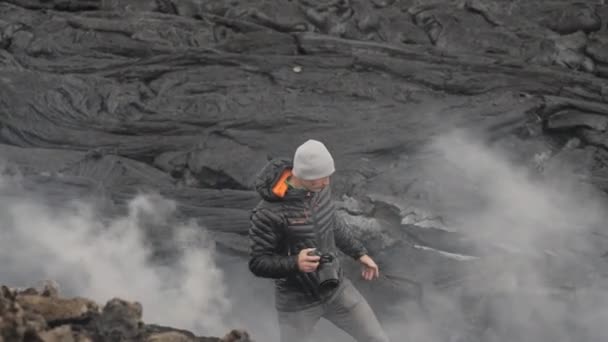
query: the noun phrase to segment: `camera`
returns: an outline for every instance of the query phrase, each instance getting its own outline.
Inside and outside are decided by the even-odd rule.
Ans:
[[[308,256],[320,256],[319,265],[317,269],[317,273],[319,278],[319,286],[322,291],[334,289],[338,287],[339,283],[339,276],[337,268],[334,262],[335,260],[335,255],[328,253],[323,253],[317,250],[315,250],[308,252]]]

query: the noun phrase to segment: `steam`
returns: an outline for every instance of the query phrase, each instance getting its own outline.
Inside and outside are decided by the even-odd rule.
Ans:
[[[213,249],[200,227],[191,222],[176,222],[173,218],[176,207],[175,203],[156,195],[139,195],[129,203],[126,215],[112,219],[103,219],[92,205],[84,203],[64,203],[61,209],[44,204],[40,199],[33,198],[19,189],[19,183],[2,176],[0,180],[0,192],[13,194],[12,198],[2,197],[0,204],[0,230],[2,234],[0,241],[0,277],[14,286],[33,286],[46,278],[58,282],[62,293],[91,298],[101,304],[115,297],[143,304],[143,322],[166,325],[190,330],[198,334],[222,335],[230,329],[223,324],[225,316],[230,311],[230,303],[226,298],[222,272],[215,266]],[[162,263],[154,261],[155,252],[147,236],[151,230],[166,231],[164,244],[169,245],[176,251],[174,261]]]
[[[444,198],[438,191],[437,203],[456,200],[461,202],[457,210],[451,210],[447,219],[453,228],[464,232],[486,251],[479,261],[462,261],[472,265],[463,276],[463,285],[447,291],[428,291],[425,301],[431,312],[425,316],[409,306],[404,308],[403,314],[408,324],[399,326],[389,325],[388,329],[414,341],[568,341],[600,340],[608,331],[604,323],[608,317],[608,292],[601,274],[606,265],[601,256],[608,244],[599,242],[594,232],[602,230],[606,219],[604,198],[590,187],[572,178],[534,175],[528,167],[514,165],[498,150],[490,147],[466,132],[462,131],[441,136],[432,143],[432,150],[440,157],[427,165],[426,175],[442,190],[448,189]]]
[[[562,176],[537,176],[526,166],[514,165],[498,150],[489,146],[466,131],[440,136],[430,147],[437,158],[423,166],[425,175],[438,190],[432,197],[449,228],[466,233],[483,252],[475,259],[464,258],[454,261],[471,267],[463,267],[463,285],[445,289],[425,288],[425,311],[415,303],[403,303],[401,315],[383,325],[394,341],[448,342],[549,341],[602,341],[608,332],[608,288],[605,283],[606,260],[601,257],[608,249],[608,239],[601,237],[606,218],[604,197],[575,179]],[[92,298],[101,303],[115,297],[140,301],[144,307],[144,321],[187,329],[200,334],[221,335],[235,326],[226,326],[237,314],[245,322],[256,322],[244,325],[256,338],[277,336],[275,311],[269,298],[253,293],[252,284],[268,287],[268,281],[255,282],[246,270],[246,263],[238,263],[240,272],[223,275],[215,263],[213,246],[194,222],[179,222],[174,219],[175,203],[155,195],[141,195],[132,200],[125,215],[112,219],[102,218],[92,205],[80,203],[65,204],[63,209],[48,205],[20,190],[18,177],[0,177],[0,192],[18,194],[10,199],[4,195],[0,201],[0,279],[8,279],[16,285],[28,286],[43,279],[51,279],[60,283],[64,291]],[[179,252],[171,262],[165,263],[166,257],[154,257],[158,250],[151,240],[160,241]],[[225,284],[228,276],[237,296],[245,304],[232,311]],[[318,340],[343,341],[332,327],[324,325]]]
[[[553,234],[572,233],[580,232],[602,222],[603,216],[601,198],[590,189],[570,178],[562,177],[558,178],[532,179],[529,167],[513,165],[495,149],[485,146],[460,132],[440,137],[433,146],[444,156],[446,165],[451,165],[453,170],[461,170],[460,174],[455,173],[443,182],[461,182],[470,186],[470,191],[457,193],[460,198],[474,197],[478,206],[459,212],[456,219],[460,224],[460,228],[466,230],[480,240],[504,244],[521,251],[538,249],[542,246],[543,240]]]

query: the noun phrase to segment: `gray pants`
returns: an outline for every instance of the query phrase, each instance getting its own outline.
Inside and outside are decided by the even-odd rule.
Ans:
[[[359,342],[387,342],[389,341],[383,329],[377,319],[374,313],[367,302],[351,282],[345,279],[344,289],[341,293],[331,300],[323,304],[300,311],[292,312],[278,312],[278,318],[280,330],[281,342],[295,342],[306,341],[318,321],[323,317],[347,333]]]

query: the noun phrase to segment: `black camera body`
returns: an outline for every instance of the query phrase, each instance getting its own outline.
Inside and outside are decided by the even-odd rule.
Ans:
[[[310,256],[320,256],[319,265],[317,269],[317,273],[319,278],[319,284],[321,291],[325,291],[334,289],[338,287],[340,282],[339,277],[338,270],[334,263],[336,258],[333,254],[329,253],[324,253],[318,250],[314,250],[307,253]]]

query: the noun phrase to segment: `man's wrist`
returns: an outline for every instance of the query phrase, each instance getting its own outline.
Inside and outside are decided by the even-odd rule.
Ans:
[[[288,263],[290,272],[296,272],[300,271],[298,263],[298,255],[289,255],[291,256],[287,256]]]

